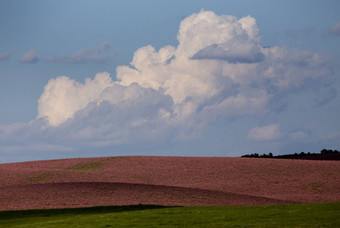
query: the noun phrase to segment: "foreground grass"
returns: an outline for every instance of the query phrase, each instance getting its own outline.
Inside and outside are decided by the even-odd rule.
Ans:
[[[340,203],[327,203],[323,204],[308,204],[280,205],[249,207],[168,207],[144,205],[111,207],[78,208],[74,209],[38,210],[16,211],[0,211],[0,227],[103,227],[157,227],[161,226],[166,227],[265,227],[340,227]]]

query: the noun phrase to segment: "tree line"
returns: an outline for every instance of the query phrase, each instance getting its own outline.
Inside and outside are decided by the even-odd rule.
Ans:
[[[306,152],[308,153],[303,152],[291,154],[279,155],[274,156],[272,153],[264,154],[261,155],[257,153],[242,155],[241,157],[261,158],[285,158],[292,159],[296,158],[303,159],[317,159],[319,158],[323,160],[340,160],[340,153],[338,150],[324,149],[323,149],[319,152],[321,153],[314,153]]]

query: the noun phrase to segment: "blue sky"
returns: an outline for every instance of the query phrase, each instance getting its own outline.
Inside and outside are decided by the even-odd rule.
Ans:
[[[7,162],[72,157],[123,155],[225,156],[239,156],[246,153],[292,153],[304,151],[317,152],[324,148],[339,149],[340,135],[340,55],[340,16],[338,12],[340,5],[339,1],[192,1],[21,1],[0,0],[0,162]]]

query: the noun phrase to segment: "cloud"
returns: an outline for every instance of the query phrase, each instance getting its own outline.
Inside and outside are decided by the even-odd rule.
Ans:
[[[78,82],[67,76],[60,76],[50,80],[45,87],[38,103],[38,117],[29,123],[11,130],[0,131],[0,140],[8,142],[15,137],[23,143],[28,137],[30,145],[41,145],[41,141],[47,141],[49,146],[59,144],[68,148],[100,147],[114,145],[123,145],[140,142],[141,145],[180,140],[196,137],[208,125],[220,119],[234,119],[265,114],[273,110],[271,101],[281,99],[293,89],[299,90],[312,81],[325,81],[332,74],[325,56],[311,52],[295,50],[276,46],[264,48],[261,44],[256,20],[248,15],[240,19],[226,15],[219,16],[210,11],[201,11],[186,18],[181,22],[177,36],[178,46],[165,46],[157,50],[151,44],[136,50],[130,65],[117,66],[115,81],[107,72],[99,73],[92,79],[86,79],[84,83]],[[105,42],[100,48],[90,49],[83,49],[73,55],[57,57],[51,60],[67,63],[102,62],[107,60],[102,54],[111,47]],[[283,137],[278,123],[255,128],[249,131],[248,140],[277,140]],[[321,86],[320,82],[314,85]]]
[[[118,66],[116,70],[116,81],[112,80],[108,73],[98,73],[93,80],[87,79],[83,84],[64,76],[49,80],[39,100],[38,118],[45,118],[51,126],[56,127],[66,122],[76,122],[82,117],[82,124],[74,128],[86,128],[86,134],[93,135],[94,130],[100,136],[99,130],[94,128],[90,130],[85,127],[87,122],[93,122],[92,118],[97,119],[96,115],[100,116],[98,122],[107,121],[104,125],[112,126],[110,134],[115,135],[119,132],[126,132],[126,138],[132,132],[133,126],[146,130],[155,119],[158,125],[154,128],[163,128],[176,129],[180,132],[195,132],[219,117],[235,117],[266,113],[270,110],[269,101],[281,92],[293,88],[297,88],[308,79],[323,79],[330,74],[326,64],[327,59],[320,55],[310,52],[306,52],[277,47],[263,48],[260,43],[259,31],[255,19],[249,16],[239,19],[232,16],[219,16],[209,11],[202,11],[185,18],[181,23],[177,37],[179,42],[177,47],[165,46],[157,50],[150,45],[141,48],[136,51],[129,66]],[[151,119],[143,115],[144,109],[138,104],[145,104],[150,111]],[[132,115],[119,116],[118,111],[124,113],[133,110],[134,114],[141,115],[139,119]],[[150,107],[149,98],[161,102]],[[147,96],[142,94],[155,94],[163,99],[156,99],[156,96]],[[135,125],[124,125],[124,122],[139,123]],[[113,116],[117,119],[108,118],[104,115]],[[134,109],[134,105],[140,108]]]
[[[269,125],[261,127],[256,127],[249,130],[248,134],[248,138],[249,140],[260,141],[270,141],[277,140],[283,137],[283,133],[280,130],[280,124],[272,124],[270,125]]]
[[[10,56],[14,53],[13,49],[12,51],[2,52],[0,52],[0,62],[6,60],[10,58]]]
[[[93,48],[84,48],[74,53],[69,56],[67,55],[63,55],[55,56],[49,59],[50,62],[54,62],[71,64],[90,63],[106,63],[111,59],[113,54],[108,51],[112,48],[112,47],[110,43],[106,42],[103,42],[99,47]]]
[[[256,20],[249,16],[237,20],[237,18],[230,16],[214,17],[217,16],[209,13],[211,12],[205,12],[206,16],[205,18],[201,17],[204,15],[203,13],[199,16],[190,20],[190,18],[184,19],[191,23],[198,23],[191,27],[195,30],[203,32],[199,30],[208,30],[215,34],[214,35],[210,34],[205,35],[201,34],[201,40],[195,37],[188,36],[188,34],[183,35],[179,34],[179,39],[183,39],[183,42],[190,42],[186,39],[197,39],[201,45],[206,42],[197,52],[193,53],[192,59],[207,59],[224,60],[233,63],[254,63],[264,61],[264,55],[261,50],[259,34],[259,30],[256,24]],[[184,21],[183,21],[181,27],[189,28]],[[207,20],[209,16],[211,20]]]
[[[37,50],[31,50],[29,51],[23,55],[22,56],[20,60],[23,63],[37,63],[39,60],[37,53]]]
[[[51,125],[54,126],[58,125],[64,122],[69,118],[73,117],[74,113],[79,110],[84,109],[89,103],[94,101],[98,99],[101,92],[106,88],[112,86],[112,81],[108,73],[98,73],[93,80],[87,79],[84,84],[82,84],[65,76],[58,77],[55,79],[51,79],[45,87],[43,93],[38,101],[39,105],[38,110],[38,117],[46,117]]]
[[[328,35],[337,36],[339,36],[340,34],[340,22],[338,23],[333,27],[329,28],[327,32]]]
[[[314,101],[316,102],[316,106],[318,107],[322,107],[324,106],[333,100],[336,99],[337,95],[337,90],[334,88],[330,88],[325,92],[321,93],[318,98],[315,98]]]
[[[332,140],[340,140],[340,131],[333,131],[329,132],[323,135],[322,137],[323,139]]]
[[[173,103],[170,97],[160,93],[152,89],[139,87],[136,83],[126,87],[118,85],[115,85],[104,90],[99,99],[104,101],[89,103],[86,108],[75,113],[74,118],[59,126],[59,130],[65,132],[68,138],[74,139],[76,141],[87,141],[96,145],[118,145],[130,143],[135,143],[140,141],[157,140],[164,137],[168,137],[172,128],[167,124],[169,109]],[[70,133],[66,133],[69,129],[74,129]]]
[[[39,100],[38,119],[43,119],[47,121],[50,126],[57,127],[56,131],[60,132],[62,138],[71,138],[75,140],[92,140],[96,139],[96,144],[120,144],[140,138],[148,138],[159,135],[166,123],[164,122],[173,104],[171,97],[151,88],[142,88],[136,82],[128,86],[123,86],[112,80],[108,73],[103,72],[96,75],[94,79],[87,79],[84,84],[75,81],[65,76],[50,80],[45,87],[44,92]]]
[[[210,59],[223,60],[227,61],[231,63],[252,63],[261,62],[264,60],[264,56],[261,52],[260,47],[252,43],[246,43],[238,42],[232,44],[224,43],[224,46],[220,45],[214,44],[203,49],[197,52],[192,58],[195,59]]]

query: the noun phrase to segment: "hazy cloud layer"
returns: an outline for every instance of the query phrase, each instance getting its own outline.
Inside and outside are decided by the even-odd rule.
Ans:
[[[26,63],[37,63],[39,60],[37,53],[37,50],[31,50],[29,51],[23,55],[22,56],[20,60],[21,62]]]
[[[2,52],[0,52],[0,62],[6,60],[10,58],[10,56],[14,53],[13,49],[12,51]]]
[[[337,95],[337,90],[335,88],[331,87],[323,93],[319,94],[319,97],[314,99],[315,103],[316,101],[316,106],[321,107],[327,104],[335,99],[336,99]]]
[[[237,118],[255,115],[262,115],[273,110],[270,101],[274,99],[280,99],[292,90],[303,89],[302,85],[314,82],[318,86],[331,75],[327,57],[307,51],[301,51],[275,46],[267,48],[262,47],[256,20],[249,16],[240,19],[225,15],[219,16],[209,11],[202,11],[186,18],[181,22],[177,36],[178,46],[165,46],[157,50],[151,45],[142,47],[135,52],[130,65],[116,67],[116,81],[112,79],[108,73],[99,73],[92,79],[87,79],[83,84],[65,76],[61,76],[50,80],[46,86],[39,100],[38,114],[37,119],[28,124],[12,129],[0,128],[0,140],[7,140],[14,136],[21,138],[30,137],[38,146],[41,140],[46,140],[50,145],[60,144],[67,148],[79,145],[104,146],[139,142],[170,140],[185,140],[196,136],[208,124],[220,118]],[[111,46],[105,43],[97,49],[84,49],[70,56],[53,57],[52,61],[71,63],[102,62],[106,60],[102,55]],[[279,123],[267,126],[254,128],[249,131],[248,139],[258,141],[277,140],[282,137]],[[304,133],[296,133],[294,138],[299,138]]]
[[[73,64],[86,63],[107,63],[112,57],[112,53],[109,52],[112,47],[110,43],[104,42],[99,47],[93,48],[84,48],[70,55],[61,55],[55,56],[49,59],[49,61],[54,62]]]
[[[270,141],[279,139],[284,136],[280,129],[280,124],[272,124],[270,125],[269,125],[261,127],[256,127],[251,129],[248,133],[248,138],[249,140],[262,141]]]
[[[339,36],[340,34],[340,22],[335,25],[335,26],[328,29],[327,34],[330,35]]]

